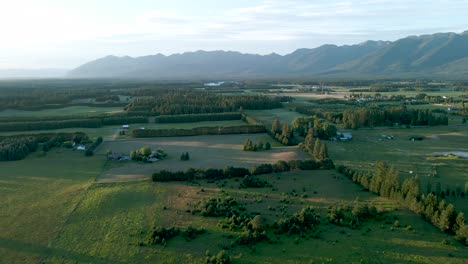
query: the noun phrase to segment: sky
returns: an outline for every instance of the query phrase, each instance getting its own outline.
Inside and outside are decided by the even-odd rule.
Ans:
[[[325,44],[347,45],[356,44],[369,40],[394,40],[411,35],[420,35],[441,32],[462,32],[468,30],[468,0],[441,0],[435,1],[387,0],[363,1],[330,0],[326,1],[310,0],[239,0],[233,1],[209,0],[6,0],[0,0],[0,69],[74,68],[89,61],[109,55],[124,56],[141,56],[160,53],[167,55],[198,50],[232,50],[247,53],[268,54],[272,53],[287,54],[299,48],[313,48]]]

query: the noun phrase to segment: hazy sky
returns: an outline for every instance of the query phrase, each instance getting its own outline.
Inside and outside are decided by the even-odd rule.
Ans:
[[[299,48],[312,48],[326,43],[342,45],[359,43],[369,39],[376,40],[393,40],[410,35],[417,35],[439,32],[460,32],[468,30],[468,1],[451,0],[427,1],[395,0],[358,1],[274,0],[238,0],[234,1],[196,0],[61,0],[0,0],[0,68],[73,68],[87,61],[111,54],[137,56],[160,53],[167,54],[199,50],[234,50],[244,52],[266,54],[273,52],[284,54]]]

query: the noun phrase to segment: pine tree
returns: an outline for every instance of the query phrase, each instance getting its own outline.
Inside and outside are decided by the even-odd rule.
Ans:
[[[458,234],[459,230],[465,225],[464,215],[463,212],[460,212],[457,216],[454,224],[452,230],[455,234]]]
[[[328,156],[328,152],[326,144],[322,143],[320,147],[319,158],[319,160],[325,160]]]
[[[312,153],[315,158],[318,159],[319,155],[320,155],[321,145],[320,139],[316,139],[315,142],[314,146],[313,153]]]
[[[273,134],[276,134],[280,132],[280,121],[277,119],[276,118],[273,122],[271,131],[272,131]]]
[[[442,231],[447,232],[453,231],[452,230],[453,226],[455,223],[456,218],[457,216],[453,205],[451,204],[449,204],[446,208],[446,209],[441,212],[439,222],[439,227]]]
[[[270,150],[271,148],[271,144],[268,142],[266,142],[264,149],[266,150]]]

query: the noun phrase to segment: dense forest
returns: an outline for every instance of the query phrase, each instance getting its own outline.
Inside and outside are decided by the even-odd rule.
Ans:
[[[337,124],[343,124],[344,128],[350,128],[354,129],[362,127],[392,126],[395,124],[417,126],[425,126],[448,125],[448,116],[435,110],[423,109],[411,109],[405,106],[392,106],[390,107],[348,107],[341,112],[334,110],[317,110],[312,108],[298,107],[296,111],[303,114],[312,115],[316,115],[316,116]]]
[[[207,92],[186,90],[176,89],[178,90],[167,90],[164,92],[160,92],[155,96],[148,98],[140,98],[129,104],[126,109],[129,113],[134,112],[149,112],[155,115],[174,115],[195,114],[212,113],[235,112],[241,109],[267,109],[280,108],[282,105],[279,98],[275,98],[258,95],[242,96],[228,95],[224,95]]]

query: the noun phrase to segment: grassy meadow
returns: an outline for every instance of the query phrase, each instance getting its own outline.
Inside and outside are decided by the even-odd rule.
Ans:
[[[125,183],[95,184],[87,190],[87,195],[74,211],[61,234],[52,244],[53,249],[45,261],[49,263],[202,263],[207,250],[215,254],[223,248],[227,248],[235,263],[302,263],[311,261],[322,263],[462,263],[468,257],[468,253],[458,244],[410,212],[396,209],[396,205],[387,200],[362,191],[358,186],[332,171],[315,171],[313,172],[293,172],[264,176],[277,190],[273,191],[269,188],[257,189],[237,189],[239,183],[234,179],[216,183],[201,181],[197,183],[152,183],[148,181]],[[320,238],[304,238],[296,241],[295,236],[282,235],[277,244],[260,243],[255,246],[255,250],[242,246],[230,247],[231,243],[239,233],[221,229],[217,223],[223,218],[207,218],[186,212],[191,208],[190,204],[205,198],[228,196],[233,197],[246,205],[247,211],[262,213],[270,223],[275,219],[283,217],[282,207],[287,214],[292,213],[307,205],[314,205],[325,219],[328,205],[341,204],[352,204],[358,196],[361,202],[372,202],[389,215],[397,217],[401,224],[402,228],[392,228],[391,224],[371,221],[364,224],[359,231],[331,225],[321,226],[322,234]],[[192,226],[203,227],[208,232],[190,242],[178,237],[169,241],[167,246],[139,246],[140,242],[145,240],[151,227],[155,225],[185,227]],[[289,195],[293,190],[309,196],[297,197]],[[286,205],[280,201],[286,198],[291,202]]]
[[[99,181],[123,181],[137,179],[147,179],[155,172],[164,169],[172,171],[179,170],[184,170],[190,168],[223,168],[227,166],[243,167],[250,168],[256,165],[267,163],[275,163],[279,160],[284,160],[303,159],[310,158],[307,154],[295,147],[286,147],[281,145],[265,134],[245,134],[241,135],[222,135],[183,137],[132,139],[120,141],[105,142],[98,154],[103,155],[109,150],[118,153],[122,153],[128,155],[130,151],[140,149],[141,147],[148,146],[154,149],[162,148],[169,155],[166,159],[150,164],[131,162],[112,161],[108,163],[106,169],[99,178]],[[247,139],[251,139],[255,143],[262,141],[264,144],[269,141],[272,146],[272,150],[255,152],[251,151],[243,151],[243,144]],[[180,155],[184,152],[189,152],[190,160],[186,161],[180,161]]]
[[[1,162],[0,167],[0,214],[0,258],[2,263],[39,263],[55,249],[50,247],[55,239],[59,236],[67,224],[69,217],[86,194],[86,189],[93,184],[94,179],[101,171],[105,161],[99,157],[86,158],[82,152],[60,149],[53,149],[45,155],[38,153],[32,154],[26,160],[7,162]]]
[[[47,109],[30,111],[22,110],[6,110],[0,111],[0,118],[7,117],[28,117],[61,116],[90,116],[102,114],[111,114],[118,113],[123,111],[121,107],[102,107],[80,106],[72,106],[68,107],[54,109]]]
[[[361,170],[367,170],[372,167],[375,162],[380,160],[385,161],[397,168],[402,178],[416,175],[420,178],[422,190],[426,190],[427,183],[431,183],[433,190],[439,181],[444,191],[448,187],[453,190],[458,186],[463,189],[465,183],[468,179],[468,172],[466,168],[467,158],[441,155],[442,153],[453,152],[463,152],[468,153],[468,126],[438,126],[436,127],[426,127],[407,129],[388,128],[362,129],[350,131],[353,135],[353,140],[346,142],[329,142],[328,147],[330,155],[337,164],[341,164]],[[465,198],[460,200],[458,207],[468,213],[468,203]],[[425,138],[420,141],[409,141],[410,136],[420,136]],[[393,136],[393,139],[389,139],[384,136]]]

